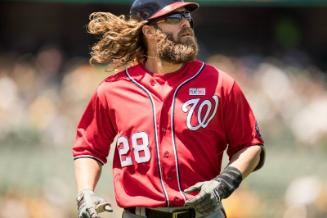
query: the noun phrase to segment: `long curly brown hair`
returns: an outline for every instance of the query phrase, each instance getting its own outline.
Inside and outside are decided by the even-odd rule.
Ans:
[[[123,15],[117,16],[108,12],[94,12],[89,16],[88,31],[91,34],[100,36],[100,40],[92,46],[90,62],[91,63],[113,64],[113,66],[117,68],[127,66],[135,62],[139,62],[144,59],[146,48],[145,44],[143,40],[142,27],[147,21],[139,21],[127,18]]]

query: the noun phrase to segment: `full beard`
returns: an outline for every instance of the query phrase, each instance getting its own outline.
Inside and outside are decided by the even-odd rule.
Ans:
[[[168,33],[165,33],[158,28],[156,31],[157,47],[157,51],[160,58],[161,59],[167,62],[177,64],[184,63],[195,59],[197,55],[198,51],[198,45],[193,32],[192,28],[186,27],[181,30],[178,35],[176,40],[174,40],[173,35]]]

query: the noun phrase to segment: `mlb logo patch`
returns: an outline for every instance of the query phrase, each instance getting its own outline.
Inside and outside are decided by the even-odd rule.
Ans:
[[[204,88],[190,88],[189,91],[189,95],[192,96],[197,96],[202,95],[202,96],[206,94],[206,89]]]

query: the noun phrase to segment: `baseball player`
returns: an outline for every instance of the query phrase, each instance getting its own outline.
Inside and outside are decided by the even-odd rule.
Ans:
[[[78,125],[76,139],[73,149],[78,195],[78,218],[99,217],[99,212],[112,209],[94,191],[100,177],[102,165],[106,163],[109,150],[114,150],[113,169],[113,176],[115,195],[118,206],[124,208],[122,218],[139,218],[143,217],[158,218],[217,218],[226,217],[221,201],[230,196],[246,176],[263,165],[264,161],[263,141],[261,137],[252,111],[238,84],[227,74],[197,59],[198,46],[194,34],[191,13],[199,7],[197,3],[178,0],[135,0],[130,8],[130,17],[116,16],[107,12],[92,13],[88,27],[90,33],[100,36],[99,41],[92,47],[91,61],[102,63],[109,63],[125,69],[110,76],[101,82],[92,96]],[[223,153],[225,149],[230,159],[229,164],[221,169]],[[116,143],[110,146],[116,137]]]

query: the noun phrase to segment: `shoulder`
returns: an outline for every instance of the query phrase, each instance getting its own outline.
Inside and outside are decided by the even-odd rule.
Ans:
[[[202,74],[201,76],[206,80],[211,82],[213,81],[217,81],[217,87],[219,87],[219,89],[223,89],[226,93],[229,93],[236,82],[235,82],[234,78],[224,71],[215,66],[206,63],[201,73]]]
[[[235,81],[228,73],[210,64],[205,64],[205,66],[204,71],[210,74],[214,74],[220,77],[222,77],[220,78],[226,82],[231,83],[233,83]]]
[[[116,83],[122,80],[125,80],[127,76],[126,75],[125,70],[123,70],[121,71],[110,75],[101,82],[100,85],[103,84],[109,84]]]
[[[100,83],[97,88],[97,93],[101,94],[102,93],[106,93],[114,90],[117,88],[121,87],[125,87],[129,85],[130,81],[130,79],[126,71],[128,71],[128,73],[137,71],[138,68],[139,70],[139,65],[136,65],[123,70],[122,70],[119,72],[112,74],[107,77],[102,81]]]

